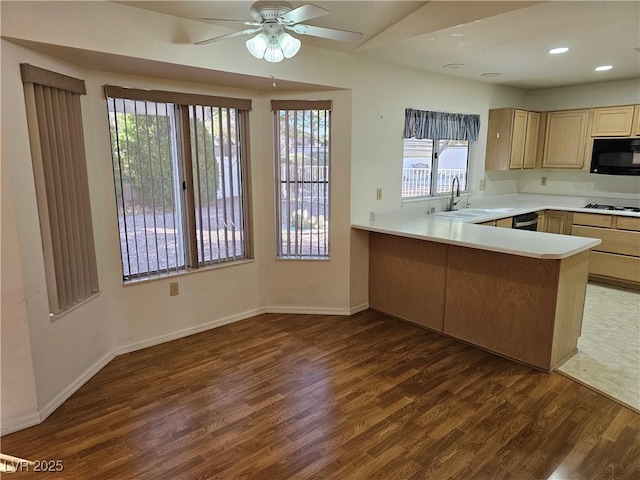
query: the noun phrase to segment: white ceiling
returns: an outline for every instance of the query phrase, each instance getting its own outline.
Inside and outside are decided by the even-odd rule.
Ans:
[[[548,2],[502,1],[312,1],[306,2],[291,2],[294,8],[309,2],[328,10],[331,14],[306,22],[313,25],[362,32],[364,37],[356,45],[299,35],[304,45],[299,55],[303,55],[305,45],[370,57],[391,63],[449,75],[526,89],[534,89],[636,78],[640,77],[640,1],[552,1]],[[253,2],[239,1],[129,1],[120,3],[179,17],[194,19],[205,17],[250,20],[249,9]],[[211,27],[211,37],[233,32],[236,24],[216,21]],[[567,54],[553,56],[548,54],[548,49],[564,45],[571,49]],[[614,65],[609,72],[595,72],[594,67],[604,64]],[[464,64],[459,69],[442,68],[448,64]],[[237,37],[224,41],[243,42],[247,37]],[[495,77],[482,77],[482,73],[500,73]],[[208,48],[204,45],[193,48]]]

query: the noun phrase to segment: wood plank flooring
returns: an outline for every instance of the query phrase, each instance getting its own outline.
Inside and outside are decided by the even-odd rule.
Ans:
[[[2,438],[1,452],[34,460],[63,460],[64,471],[60,473],[16,473],[9,478],[130,479],[359,479],[543,479],[640,478],[640,415],[561,375],[542,373],[373,311],[367,311],[352,317],[268,314],[122,356],[113,360],[42,424]]]

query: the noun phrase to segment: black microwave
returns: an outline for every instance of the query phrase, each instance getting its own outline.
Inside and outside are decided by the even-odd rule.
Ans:
[[[590,173],[614,175],[640,175],[640,138],[610,138],[606,139],[594,139]]]

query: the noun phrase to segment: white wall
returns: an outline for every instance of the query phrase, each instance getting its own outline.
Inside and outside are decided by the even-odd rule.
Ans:
[[[640,78],[620,81],[596,83],[574,86],[533,90],[527,93],[527,107],[533,110],[546,111],[566,109],[594,107],[615,105],[640,104]]]

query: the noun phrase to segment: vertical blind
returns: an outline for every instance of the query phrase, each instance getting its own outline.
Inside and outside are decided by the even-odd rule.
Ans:
[[[313,259],[324,259],[329,257],[330,193],[330,135],[331,101],[272,101],[272,109],[274,111],[275,137],[277,227],[277,257],[282,258]]]
[[[462,114],[421,110],[409,108],[405,110],[405,119],[404,138],[408,139],[412,138],[421,139],[446,140],[462,140],[475,141],[478,137],[480,125],[480,116],[473,114]]]
[[[26,64],[20,64],[24,88],[37,198],[45,263],[45,272],[51,313],[56,314],[64,311],[98,291],[98,280],[88,184],[80,99],[80,95],[86,93],[83,81]]]

